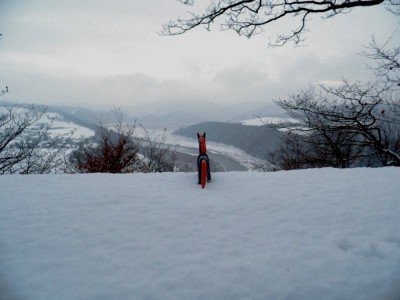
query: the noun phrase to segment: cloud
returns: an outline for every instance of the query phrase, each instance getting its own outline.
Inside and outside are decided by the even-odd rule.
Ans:
[[[119,105],[135,105],[142,102],[177,102],[186,103],[204,101],[224,104],[258,102],[267,102],[275,98],[284,97],[314,82],[339,80],[343,77],[350,79],[368,79],[369,74],[364,65],[366,60],[354,53],[362,51],[361,45],[369,43],[369,37],[372,32],[384,34],[398,26],[398,20],[382,9],[355,10],[350,14],[322,21],[315,17],[311,24],[306,47],[294,49],[290,46],[272,49],[267,47],[268,36],[271,32],[256,36],[249,40],[237,36],[232,32],[207,31],[199,29],[177,37],[162,37],[157,35],[162,23],[181,15],[187,8],[176,1],[154,0],[141,1],[125,0],[108,1],[104,0],[85,0],[72,2],[65,0],[34,0],[18,2],[9,1],[0,8],[0,27],[4,36],[0,43],[0,84],[10,86],[10,93],[6,96],[22,101],[50,104],[77,104],[86,106]]]
[[[229,66],[218,72],[214,77],[215,83],[220,84],[226,87],[231,89],[252,88],[258,88],[269,80],[269,75],[266,66],[258,65],[253,64],[255,63],[248,63],[233,66]]]

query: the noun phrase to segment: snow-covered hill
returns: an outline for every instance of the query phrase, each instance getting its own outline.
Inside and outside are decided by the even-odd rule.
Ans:
[[[212,181],[203,191],[196,183],[196,174],[192,173],[106,175],[108,174],[0,176],[0,299],[40,300],[45,299],[69,300],[126,299],[216,299],[220,300],[249,299],[289,299],[392,300],[400,298],[400,168],[363,169],[322,169],[269,173],[247,172],[215,173]]]
[[[56,112],[48,111],[43,114],[43,115],[39,120],[29,127],[25,134],[29,134],[33,132],[39,132],[41,128],[48,127],[48,136],[53,139],[55,138],[65,140],[69,139],[73,142],[78,142],[85,138],[91,137],[95,134],[94,130],[84,126],[78,124],[68,119],[66,116]],[[17,119],[24,115],[28,113],[29,109],[23,105],[20,107],[14,108],[13,112]],[[10,106],[5,105],[0,102],[0,114],[8,113],[7,112]]]
[[[47,112],[38,123],[38,125],[44,124],[49,127],[48,133],[51,138],[58,137],[56,138],[67,139],[69,138],[76,142],[78,142],[86,138],[94,136],[95,132],[91,129],[77,124],[71,121],[67,120],[61,115],[57,113],[51,112]]]

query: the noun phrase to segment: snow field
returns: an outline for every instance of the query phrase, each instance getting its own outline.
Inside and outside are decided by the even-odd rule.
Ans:
[[[13,175],[0,177],[0,299],[106,299],[308,299],[383,299],[392,300],[400,298],[400,189],[399,184],[400,168],[361,169],[319,169],[270,173],[247,172],[215,173],[212,180],[203,191],[196,183],[196,173],[135,174],[117,175],[104,174],[72,175]]]

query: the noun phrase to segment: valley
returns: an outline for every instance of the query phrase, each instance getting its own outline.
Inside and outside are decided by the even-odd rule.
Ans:
[[[124,123],[129,124],[137,124],[133,136],[139,147],[139,153],[149,145],[146,141],[150,138],[157,143],[158,147],[165,147],[175,152],[175,170],[183,172],[193,172],[197,171],[196,160],[198,153],[197,132],[206,132],[208,152],[210,159],[212,172],[246,171],[251,170],[269,170],[273,168],[267,160],[268,153],[276,144],[279,139],[279,131],[263,126],[249,126],[231,122],[204,122],[181,127],[170,124],[169,128],[161,127],[163,123],[170,121],[171,114],[175,116],[174,123],[179,124],[187,124],[187,119],[182,119],[180,123],[178,116],[185,116],[181,112],[176,114],[169,113],[166,120],[159,118],[153,123],[147,118],[148,123],[142,124],[133,117],[124,115]],[[47,107],[47,111],[38,122],[33,125],[31,129],[27,131],[28,135],[39,128],[47,128],[46,136],[40,146],[46,148],[57,147],[60,151],[60,160],[68,161],[68,155],[86,140],[93,140],[99,124],[111,128],[114,120],[113,111],[104,111],[100,112],[84,108],[66,107]],[[0,106],[4,110],[11,103],[0,102]],[[57,173],[65,169],[65,166],[61,166],[53,171]]]

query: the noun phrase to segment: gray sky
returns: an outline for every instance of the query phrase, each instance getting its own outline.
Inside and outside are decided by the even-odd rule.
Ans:
[[[305,46],[298,48],[288,45],[277,48],[267,48],[269,38],[288,26],[289,19],[266,29],[264,33],[249,39],[242,37],[231,31],[220,31],[217,23],[210,33],[203,29],[198,29],[181,36],[171,37],[160,36],[161,25],[171,19],[185,15],[189,8],[174,0],[16,0],[0,0],[0,31],[3,35],[0,45],[0,87],[9,86],[10,92],[1,98],[24,102],[60,105],[77,105],[101,108],[112,105],[133,107],[160,101],[165,103],[183,101],[187,104],[201,100],[222,104],[234,104],[244,102],[267,102],[274,98],[283,97],[316,81],[335,82],[343,78],[365,80],[370,75],[365,66],[366,59],[358,55],[369,42],[373,33],[379,41],[384,41],[399,28],[399,18],[386,11],[384,7],[354,9],[350,14],[342,15],[323,21],[316,15],[310,23]],[[204,3],[209,0],[197,0]]]

